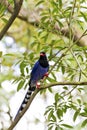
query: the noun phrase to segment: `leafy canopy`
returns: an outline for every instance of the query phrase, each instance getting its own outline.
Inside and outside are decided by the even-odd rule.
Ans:
[[[5,47],[6,51],[4,54],[1,50],[0,57],[2,61],[1,64],[3,68],[4,68],[0,74],[0,82],[5,82],[3,81],[10,80],[14,82],[12,83],[17,83],[17,90],[19,91],[22,87],[26,88],[28,85],[31,69],[36,60],[38,59],[40,51],[46,51],[47,55],[50,62],[50,74],[48,78],[44,82],[45,85],[52,83],[61,81],[62,83],[67,81],[72,82],[87,82],[87,55],[86,38],[87,28],[86,30],[87,22],[87,6],[86,8],[87,0],[49,0],[42,0],[32,1],[25,0],[20,13],[10,28],[6,34],[6,37],[3,38],[2,43]],[[73,122],[76,122],[76,120],[81,118],[81,127],[85,127],[87,123],[87,103],[86,94],[87,88],[83,85],[84,86],[74,85],[67,85],[63,86],[58,86],[57,91],[58,92],[54,92],[54,89],[49,88],[44,90],[40,93],[46,92],[48,89],[50,93],[54,93],[54,103],[46,108],[45,116],[48,123],[48,128],[49,130],[53,129],[58,130],[73,129],[74,125],[68,124],[64,118],[65,115],[67,115],[67,112],[72,113],[71,117]],[[8,22],[9,18],[12,14],[10,8],[3,3],[1,3],[0,6],[0,27],[1,31]],[[10,0],[8,2],[12,8],[14,3]],[[10,44],[10,40],[8,36],[12,37],[12,41]],[[18,69],[19,73],[17,74]]]

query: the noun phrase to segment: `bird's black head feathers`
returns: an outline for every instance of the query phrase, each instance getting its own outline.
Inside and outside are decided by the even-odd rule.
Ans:
[[[39,62],[42,67],[48,67],[49,65],[48,60],[47,62],[47,58],[45,52],[40,52],[40,55]]]

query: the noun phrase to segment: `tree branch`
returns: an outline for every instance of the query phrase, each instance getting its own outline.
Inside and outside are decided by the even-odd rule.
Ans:
[[[45,86],[46,87],[41,87],[40,90],[49,88],[54,86],[65,85],[87,85],[87,82],[53,82],[55,83],[51,83]]]
[[[15,1],[14,4],[14,12],[13,12],[11,17],[10,17],[8,22],[4,27],[0,33],[0,40],[1,40],[9,28],[16,18],[21,8],[23,1],[24,0],[19,0],[21,1]]]
[[[71,37],[73,37],[73,42],[79,41],[76,43],[78,46],[87,46],[87,41],[86,43],[87,39],[87,36],[84,35],[81,37],[81,33],[80,33],[77,31],[76,30],[74,27]],[[66,27],[65,27],[61,29],[56,25],[55,25],[54,29],[59,32],[64,36],[68,38],[69,38],[69,29]],[[82,39],[78,40],[79,38],[80,36],[81,38]]]
[[[73,51],[74,50],[70,50],[71,53],[75,60],[77,64],[80,69],[80,73],[81,73],[87,78],[86,72],[85,74],[83,70],[84,69],[82,69],[78,60],[76,56]]]

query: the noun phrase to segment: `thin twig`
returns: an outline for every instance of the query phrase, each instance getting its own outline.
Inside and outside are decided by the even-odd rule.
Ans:
[[[64,95],[64,97],[72,93],[78,86],[79,85],[75,85],[69,92]],[[80,69],[79,81],[80,83],[81,75],[81,71]]]
[[[87,76],[83,71],[77,58],[73,52],[74,51],[70,50],[71,52],[71,53],[76,61],[76,62],[79,67],[81,72],[79,73],[82,73],[87,79]]]
[[[62,51],[66,49],[68,47],[65,47],[59,50],[53,55],[52,56],[49,60],[50,61],[57,55]]]
[[[72,88],[69,92],[64,95],[64,97],[72,93],[74,89],[75,90],[76,89],[78,85],[74,85],[76,86]]]
[[[4,27],[0,33],[0,41],[2,39],[5,34],[12,24],[16,18],[21,8],[23,1],[23,0],[18,1],[20,2],[15,2],[14,7],[14,12],[13,12],[11,17],[9,18],[8,22]]]

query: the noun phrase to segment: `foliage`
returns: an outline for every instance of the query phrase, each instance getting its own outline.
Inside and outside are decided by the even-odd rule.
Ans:
[[[26,88],[28,85],[31,69],[36,60],[38,59],[40,51],[44,51],[47,53],[50,64],[50,69],[51,71],[49,76],[45,82],[45,85],[49,83],[60,82],[58,81],[62,80],[62,82],[68,81],[73,82],[82,82],[87,81],[87,47],[85,46],[82,47],[80,44],[80,40],[86,36],[87,30],[86,32],[87,20],[87,6],[86,8],[87,0],[69,0],[71,1],[65,0],[39,0],[30,2],[29,0],[25,0],[23,4],[23,9],[22,14],[24,11],[24,19],[26,16],[29,21],[22,19],[16,19],[8,31],[5,38],[3,38],[2,43],[6,49],[6,52],[0,51],[0,55],[2,70],[0,76],[0,82],[2,83],[7,80],[13,81],[13,83],[17,84],[17,92],[22,88]],[[47,107],[45,112],[45,116],[48,124],[48,130],[54,129],[59,130],[71,129],[77,125],[77,124],[74,125],[67,123],[65,115],[68,113],[72,114],[71,118],[72,122],[76,122],[78,118],[81,119],[79,123],[81,123],[81,128],[86,127],[87,123],[87,111],[86,94],[87,88],[84,86],[73,86],[67,85],[62,87],[61,89],[59,85],[58,93],[54,93],[52,89],[48,91],[54,94],[54,103]],[[0,21],[1,19],[0,26],[2,31],[4,25],[5,26],[8,22],[8,20],[11,14],[9,11],[7,6],[0,4]],[[13,1],[9,0],[10,6],[11,4],[13,8]],[[12,37],[13,40],[10,44],[10,40],[8,36]],[[62,29],[65,29],[65,33],[63,33]],[[61,80],[60,74],[63,76]],[[43,91],[40,93],[44,94]],[[51,70],[52,66],[54,68]],[[31,16],[32,13],[33,19]],[[16,72],[19,71],[19,73]],[[68,34],[67,32],[68,29]],[[79,47],[78,45],[79,42]]]

